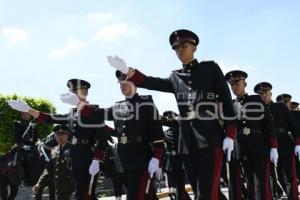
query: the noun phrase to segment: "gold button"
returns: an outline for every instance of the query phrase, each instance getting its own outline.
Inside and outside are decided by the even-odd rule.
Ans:
[[[187,73],[190,73],[192,71],[189,69],[188,68]]]
[[[192,81],[188,81],[188,84],[192,84]]]

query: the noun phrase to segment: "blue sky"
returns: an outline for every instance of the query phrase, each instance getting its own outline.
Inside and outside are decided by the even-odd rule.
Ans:
[[[120,56],[126,59],[128,65],[138,68],[146,74],[167,77],[172,70],[182,67],[169,45],[168,38],[172,31],[182,28],[190,29],[199,35],[200,43],[196,56],[199,60],[214,60],[219,63],[225,73],[233,69],[243,69],[249,74],[247,91],[253,94],[253,88],[256,83],[263,81],[272,82],[274,98],[279,94],[285,92],[290,93],[295,101],[300,101],[299,81],[300,45],[300,13],[300,2],[296,0],[289,1],[275,0],[269,1],[247,0],[212,0],[208,1],[196,0],[154,0],[150,1],[124,0],[28,0],[24,1],[14,0],[0,0],[0,93],[5,94],[16,93],[22,95],[46,98],[53,102],[60,112],[67,112],[68,107],[60,103],[57,97],[62,93],[67,91],[66,81],[71,78],[80,78],[88,80],[92,85],[89,98],[90,102],[106,107],[123,98],[120,94],[118,85],[114,75],[114,71],[107,63],[106,56],[110,54]],[[167,109],[176,109],[174,98],[170,95],[139,89],[140,94],[152,94],[157,105],[161,112]]]

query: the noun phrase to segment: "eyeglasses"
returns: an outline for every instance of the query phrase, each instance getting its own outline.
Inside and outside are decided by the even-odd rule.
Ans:
[[[237,84],[242,80],[246,80],[244,79],[240,78],[242,79],[235,79],[230,81],[229,83],[232,87],[233,86]]]

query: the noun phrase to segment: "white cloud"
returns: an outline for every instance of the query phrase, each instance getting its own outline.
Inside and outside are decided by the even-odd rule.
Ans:
[[[88,13],[87,16],[88,20],[95,21],[106,21],[113,18],[114,14],[113,16],[113,13],[109,12],[99,12],[97,13]]]
[[[29,36],[28,33],[21,29],[12,27],[4,27],[0,32],[2,36],[6,39],[9,46],[12,47],[13,47],[19,44],[28,40],[29,40]]]
[[[121,23],[119,24],[114,24],[105,26],[98,31],[93,38],[93,41],[111,42],[115,41],[121,37],[127,36],[135,34],[140,31],[141,31],[141,28],[139,27],[130,26],[128,23]]]
[[[54,60],[58,60],[63,58],[64,57],[71,55],[79,51],[87,46],[88,45],[80,40],[76,39],[72,37],[70,37],[65,47],[59,48],[54,50],[50,52],[50,58]]]

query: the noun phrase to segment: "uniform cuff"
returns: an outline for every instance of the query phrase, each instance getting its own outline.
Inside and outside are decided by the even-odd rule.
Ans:
[[[236,126],[232,124],[228,124],[226,128],[226,136],[234,140],[235,139],[237,134],[237,130]]]
[[[135,70],[134,75],[130,78],[126,80],[133,82],[135,86],[138,86],[142,84],[144,80],[145,75],[141,73],[141,72],[136,69]]]
[[[271,148],[277,148],[278,146],[277,139],[272,138],[270,141]]]
[[[94,152],[93,159],[101,161],[103,161],[105,157],[105,151],[104,150],[96,149]]]
[[[163,144],[160,144],[156,143],[153,148],[153,157],[157,158],[160,162],[163,154]]]
[[[36,118],[36,122],[40,124],[41,123],[45,123],[49,115],[47,113],[41,112],[40,112],[38,117]]]
[[[92,110],[92,107],[88,105],[85,105],[81,112],[81,116],[86,117],[87,117],[91,114]]]

